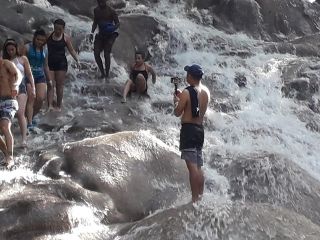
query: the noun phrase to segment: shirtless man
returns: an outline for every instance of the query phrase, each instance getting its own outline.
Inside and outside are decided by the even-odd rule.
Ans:
[[[174,112],[175,116],[180,117],[181,115],[181,121],[182,125],[180,133],[180,144],[181,158],[185,160],[189,173],[189,177],[192,195],[192,202],[198,201],[203,193],[204,183],[204,177],[201,168],[203,166],[202,149],[204,141],[204,134],[203,121],[210,98],[210,93],[207,87],[202,84],[201,81],[203,73],[201,66],[194,64],[190,66],[185,66],[184,70],[188,73],[186,79],[189,86],[182,91],[178,90],[174,95],[174,103],[175,107]]]
[[[4,136],[5,140],[0,137],[0,148],[5,156],[5,160],[0,163],[8,168],[12,167],[14,163],[13,158],[13,146],[14,142],[13,137],[11,130],[11,122],[15,115],[18,109],[18,103],[16,99],[18,92],[19,86],[22,79],[22,76],[20,72],[13,63],[8,60],[4,60],[0,59],[0,128],[1,132]]]
[[[106,0],[97,0],[98,6],[94,10],[94,19],[90,36],[90,40],[92,43],[94,33],[97,27],[99,28],[99,33],[95,35],[94,48],[94,54],[95,60],[101,73],[101,78],[107,79],[109,75],[110,65],[110,58],[111,50],[115,40],[118,36],[118,32],[115,31],[120,27],[120,23],[116,11],[108,5],[106,4]],[[104,69],[102,61],[100,54],[104,50],[105,65],[105,69]]]

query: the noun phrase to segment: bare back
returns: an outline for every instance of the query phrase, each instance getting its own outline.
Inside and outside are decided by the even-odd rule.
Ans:
[[[181,117],[181,122],[183,123],[187,123],[202,124],[203,122],[204,116],[207,110],[208,104],[210,101],[210,93],[207,87],[202,84],[199,84],[199,86],[195,87],[196,92],[197,90],[198,95],[199,109],[200,113],[199,117],[193,117],[192,115],[191,100],[189,91],[185,89],[182,93],[182,94],[186,96],[186,102],[183,113]]]

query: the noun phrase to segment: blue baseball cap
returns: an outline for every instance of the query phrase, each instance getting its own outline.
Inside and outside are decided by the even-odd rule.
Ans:
[[[202,78],[202,76],[204,73],[201,66],[196,64],[192,64],[194,65],[188,65],[184,67],[184,70],[192,76],[195,77]]]

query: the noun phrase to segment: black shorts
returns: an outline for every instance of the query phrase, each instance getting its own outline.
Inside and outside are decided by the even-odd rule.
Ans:
[[[55,58],[51,57],[51,59],[49,56],[48,60],[48,64],[50,72],[51,71],[67,71],[68,69],[68,63],[66,58],[61,59],[59,58]]]
[[[112,52],[111,51],[112,47],[116,38],[117,38],[119,34],[116,32],[114,32],[110,34],[102,34],[100,33],[96,34],[94,42],[94,50],[97,51],[97,50],[101,52],[102,51]]]
[[[180,132],[180,150],[189,149],[193,149],[193,148],[201,150],[203,146],[204,142],[204,129],[202,125],[189,123],[183,123]]]

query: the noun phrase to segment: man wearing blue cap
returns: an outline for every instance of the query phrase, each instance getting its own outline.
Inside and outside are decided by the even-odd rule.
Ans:
[[[204,183],[204,177],[201,168],[203,166],[202,149],[204,141],[204,134],[203,121],[210,98],[210,93],[207,87],[202,84],[201,80],[204,73],[201,66],[194,64],[183,68],[187,73],[186,79],[189,86],[182,91],[178,90],[174,95],[174,105],[175,107],[174,112],[175,116],[180,117],[181,115],[181,120],[182,126],[180,132],[180,144],[181,158],[186,161],[186,164],[189,171],[189,176],[192,195],[192,202],[198,201],[203,193]]]
[[[94,48],[94,54],[95,60],[101,73],[101,78],[108,78],[110,67],[110,58],[111,50],[115,40],[118,36],[118,32],[116,30],[119,28],[120,24],[118,16],[115,10],[106,4],[106,0],[97,0],[98,6],[94,10],[94,19],[90,36],[90,41],[93,42],[93,35],[97,26],[99,29],[99,33],[95,35]],[[105,65],[105,69],[104,69],[101,57],[100,55],[102,51],[104,51]]]

